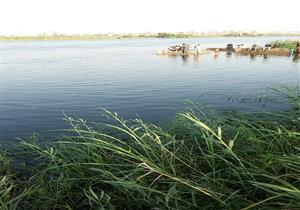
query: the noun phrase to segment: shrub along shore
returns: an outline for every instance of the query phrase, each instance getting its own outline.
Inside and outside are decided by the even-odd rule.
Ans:
[[[299,41],[298,39],[298,41],[294,40],[287,40],[283,41],[275,41],[270,44],[274,45],[276,47],[281,48],[285,48],[292,49],[296,48],[296,46]]]
[[[268,113],[239,113],[233,112],[219,113],[194,105],[185,112],[179,113],[176,118],[164,126],[160,127],[140,120],[125,121],[116,114],[106,111],[107,115],[115,120],[115,124],[88,123],[80,119],[76,120],[65,117],[70,126],[69,135],[56,139],[39,141],[38,136],[22,140],[17,146],[2,151],[0,173],[0,209],[131,209],[234,209],[300,209],[300,98],[297,90],[289,89],[283,92],[278,91],[292,106],[291,110]]]

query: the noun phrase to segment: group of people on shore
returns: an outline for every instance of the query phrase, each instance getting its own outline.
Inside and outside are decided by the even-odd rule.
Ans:
[[[183,56],[185,56],[192,55],[197,56],[201,54],[201,48],[200,44],[197,44],[193,46],[192,46],[188,44],[184,43],[181,45],[174,45],[169,47],[168,50],[169,52],[173,52],[177,54],[177,53]],[[251,48],[249,48],[252,53],[252,51],[256,52],[257,50],[268,51],[269,51],[276,46],[273,45],[271,44],[267,44],[263,47],[260,47],[256,45],[252,45]],[[300,43],[299,40],[296,44],[295,48],[291,48],[290,50],[290,54],[288,55],[292,55],[298,58],[300,55]],[[236,50],[233,46],[233,44],[228,44],[226,48],[227,52],[235,52]],[[214,50],[214,57],[218,57],[220,53],[219,49],[217,48],[215,49]],[[241,48],[244,44],[240,45],[236,45],[239,47],[236,49],[241,49],[240,46]],[[192,52],[191,50],[192,48]]]
[[[182,55],[189,55],[190,51],[190,50],[192,47],[191,45],[183,43],[184,44],[180,45],[170,46],[168,49],[168,51],[175,52],[179,52],[177,53],[181,52]],[[193,54],[196,55],[200,55],[201,53],[201,49],[200,44],[198,44],[193,47]]]

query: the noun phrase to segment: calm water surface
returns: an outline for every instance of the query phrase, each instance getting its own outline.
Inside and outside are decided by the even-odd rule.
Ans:
[[[68,115],[94,121],[102,121],[100,107],[114,111],[126,118],[138,116],[146,120],[154,122],[169,119],[179,110],[184,109],[184,100],[188,99],[205,104],[210,104],[217,109],[230,109],[252,111],[282,109],[279,105],[270,104],[264,107],[258,103],[243,101],[231,101],[232,96],[239,99],[260,97],[265,94],[268,87],[287,86],[296,86],[299,81],[299,64],[286,57],[274,57],[266,58],[258,57],[251,59],[247,56],[240,57],[221,55],[216,59],[211,55],[204,55],[195,60],[192,55],[188,58],[156,56],[155,51],[167,48],[170,44],[180,44],[184,42],[193,44],[201,43],[203,48],[207,47],[224,46],[228,43],[263,44],[269,41],[288,38],[284,37],[234,38],[174,39],[117,40],[113,41],[11,41],[2,43],[1,105],[0,126],[0,140],[7,140],[30,135],[34,131],[47,135],[52,135],[48,130],[58,129],[66,127],[63,117],[63,112]]]

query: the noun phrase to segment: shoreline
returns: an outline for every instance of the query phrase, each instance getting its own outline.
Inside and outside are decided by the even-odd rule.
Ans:
[[[92,40],[97,41],[104,40],[102,41],[111,40],[121,40],[144,39],[181,39],[204,38],[211,38],[232,37],[247,37],[251,38],[256,37],[294,37],[299,37],[299,34],[272,34],[246,35],[224,34],[217,35],[213,34],[202,35],[180,34],[162,35],[158,34],[150,35],[130,35],[122,34],[110,35],[94,34],[89,35],[49,35],[27,36],[28,35],[20,36],[7,36],[1,35],[1,41],[61,41],[59,40],[66,41],[88,41]]]

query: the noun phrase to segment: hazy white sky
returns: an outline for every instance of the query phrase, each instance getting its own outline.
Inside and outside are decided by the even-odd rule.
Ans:
[[[13,34],[40,34],[44,32],[48,33],[55,32],[68,34],[77,33],[134,32],[157,32],[166,31],[170,32],[191,31],[196,31],[200,32],[205,31],[240,30],[275,31],[300,31],[300,0],[188,0],[1,0],[0,6],[1,6],[0,16],[1,24],[0,29],[2,35]]]

